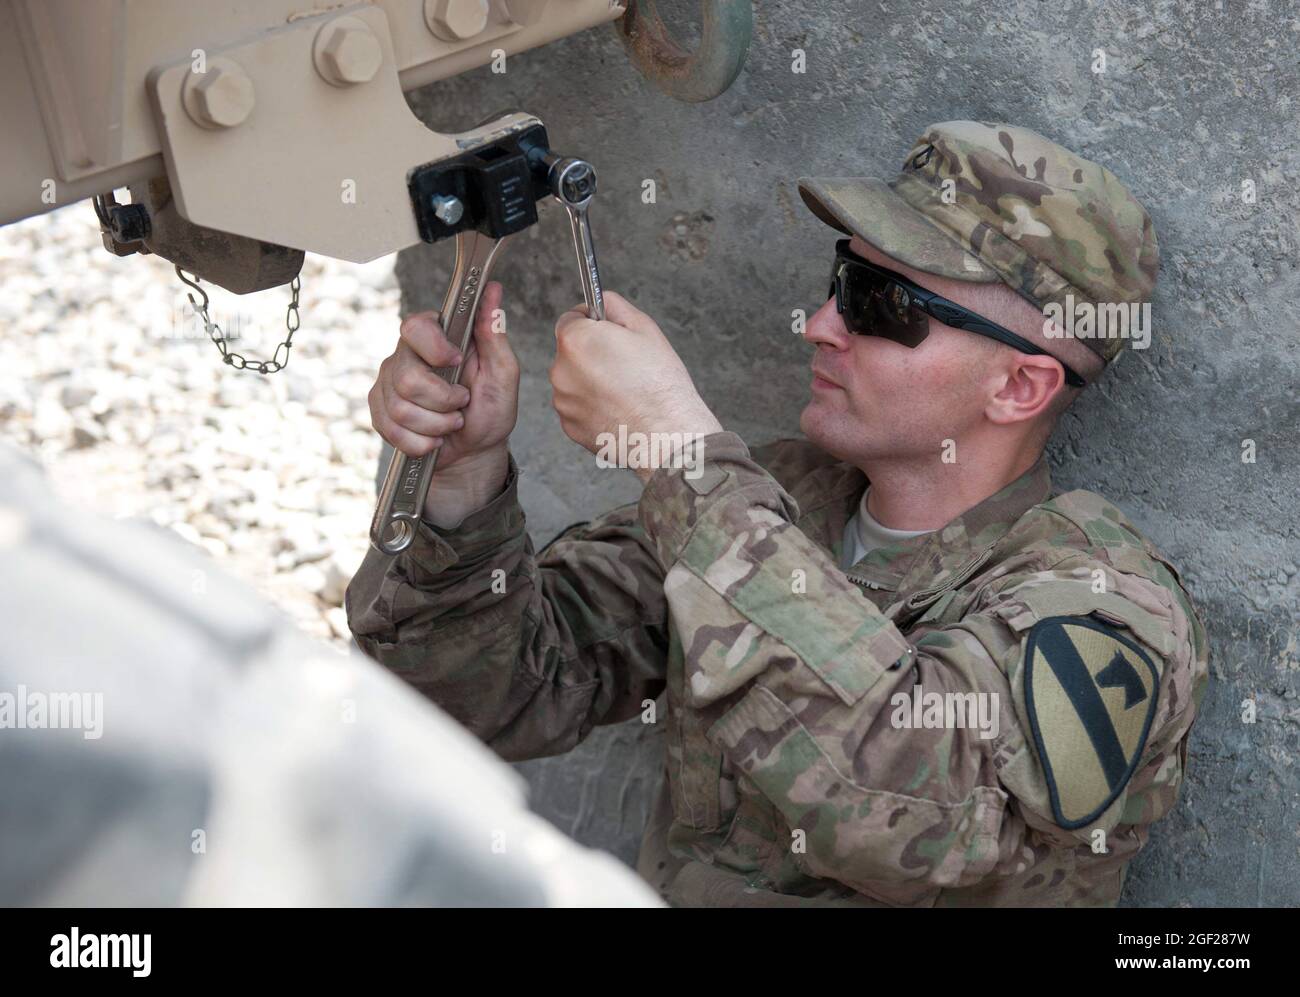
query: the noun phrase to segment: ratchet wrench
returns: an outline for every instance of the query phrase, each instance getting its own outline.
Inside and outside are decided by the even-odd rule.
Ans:
[[[530,164],[537,173],[545,171],[546,183],[554,197],[565,207],[568,212],[589,317],[600,322],[605,319],[605,313],[602,289],[588,215],[588,209],[596,190],[596,174],[593,167],[584,160],[568,157],[560,157],[548,150],[533,147],[528,154]]]

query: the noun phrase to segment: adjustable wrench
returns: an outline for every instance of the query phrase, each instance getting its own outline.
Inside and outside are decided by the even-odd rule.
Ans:
[[[409,546],[415,535],[439,453],[436,449],[421,457],[412,457],[395,450],[388,468],[370,530],[371,541],[379,551],[393,556]],[[467,360],[473,347],[473,330],[482,290],[503,247],[512,236],[497,238],[469,228],[456,234],[456,255],[453,273],[440,315],[445,336]],[[434,373],[451,384],[458,384],[464,364],[434,369]]]

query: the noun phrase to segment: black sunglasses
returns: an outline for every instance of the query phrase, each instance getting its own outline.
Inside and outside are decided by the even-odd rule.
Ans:
[[[850,239],[836,242],[836,253],[829,296],[836,298],[836,306],[850,334],[879,336],[909,348],[918,347],[929,335],[929,316],[945,325],[996,340],[1027,354],[1047,356],[1051,354],[1011,331],[947,299],[912,282],[902,275],[877,265],[859,256],[850,249]],[[1069,366],[1053,356],[1062,365],[1067,385],[1083,388],[1087,382]]]

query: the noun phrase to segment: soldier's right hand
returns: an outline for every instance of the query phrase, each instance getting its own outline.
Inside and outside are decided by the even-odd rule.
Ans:
[[[436,311],[410,314],[401,324],[399,341],[394,353],[381,363],[377,379],[368,396],[373,425],[379,435],[398,450],[410,456],[422,456],[440,447],[435,474],[482,463],[496,463],[504,455],[509,435],[516,423],[520,370],[504,330],[504,313],[500,311],[503,294],[502,284],[491,280],[484,288],[473,331],[475,346],[466,362],[458,385],[449,384],[437,375],[433,368],[453,366],[460,358],[457,349],[446,339]]]

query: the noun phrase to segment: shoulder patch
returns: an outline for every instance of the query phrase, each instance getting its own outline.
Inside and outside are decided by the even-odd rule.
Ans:
[[[1077,829],[1096,819],[1115,801],[1133,774],[1146,743],[1155,711],[1160,677],[1159,668],[1142,648],[1110,627],[1083,616],[1055,616],[1040,620],[1029,632],[1025,649],[1024,692],[1031,732],[1045,770],[1054,819],[1064,829]]]

